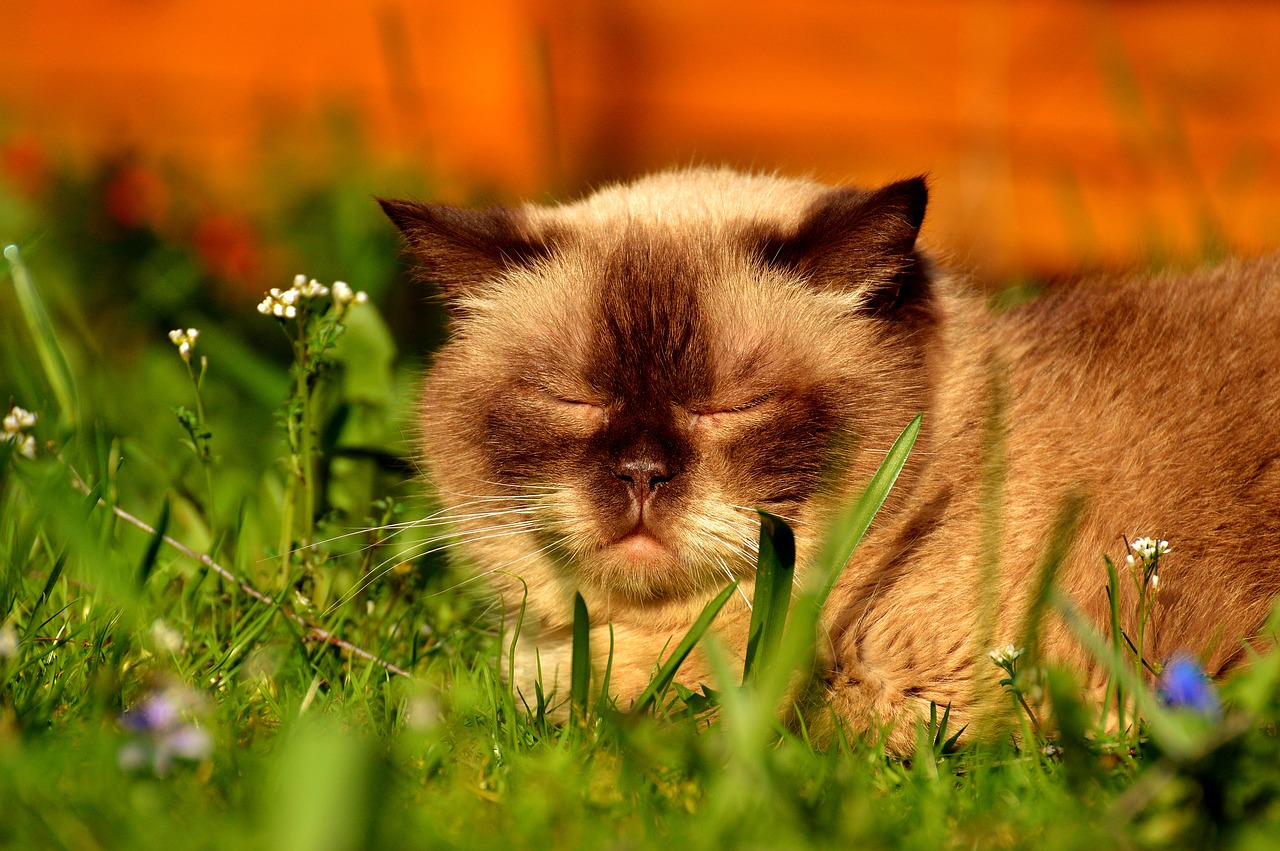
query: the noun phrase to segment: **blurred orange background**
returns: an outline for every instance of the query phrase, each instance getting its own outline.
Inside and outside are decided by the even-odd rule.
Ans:
[[[469,0],[313,0],[3,0],[6,46],[0,53],[0,107],[11,173],[34,151],[55,150],[82,160],[128,150],[146,162],[183,163],[229,197],[251,194],[266,149],[307,167],[318,134],[335,111],[354,117],[364,134],[366,156],[430,174],[447,200],[563,197],[601,182],[672,165],[721,162],[863,185],[923,172],[932,176],[929,241],[956,261],[992,279],[1102,265],[1193,259],[1226,250],[1250,254],[1280,246],[1280,3],[1233,0],[1158,2],[794,0],[784,5],[744,0]]]

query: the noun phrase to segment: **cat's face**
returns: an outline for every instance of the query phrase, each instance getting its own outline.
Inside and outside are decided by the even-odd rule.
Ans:
[[[465,548],[482,569],[508,571],[529,581],[590,588],[636,601],[698,596],[735,578],[752,577],[760,507],[804,524],[843,495],[850,476],[874,469],[880,451],[916,409],[918,389],[911,385],[912,358],[899,315],[915,308],[912,246],[923,210],[923,186],[915,181],[876,194],[837,192],[835,213],[816,186],[786,215],[749,205],[762,187],[732,200],[740,207],[662,216],[650,196],[593,198],[572,207],[470,212],[396,202],[385,205],[435,278],[443,282],[455,317],[453,339],[438,356],[425,384],[422,406],[423,444],[428,469],[464,531]]]

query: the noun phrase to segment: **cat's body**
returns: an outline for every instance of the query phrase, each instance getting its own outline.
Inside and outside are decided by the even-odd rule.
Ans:
[[[422,396],[422,437],[427,470],[463,533],[462,553],[502,594],[511,615],[526,610],[516,683],[566,684],[573,592],[584,594],[601,655],[613,634],[611,687],[625,703],[645,685],[659,656],[682,635],[707,599],[734,577],[745,591],[719,618],[717,627],[739,653],[745,638],[759,506],[794,522],[801,573],[830,512],[860,492],[897,434],[921,410],[925,425],[907,468],[826,606],[825,701],[854,726],[896,720],[893,745],[909,745],[913,718],[933,700],[968,720],[996,673],[982,642],[1015,640],[1036,567],[1064,499],[1080,493],[1087,501],[1058,585],[1097,620],[1106,609],[1104,553],[1122,562],[1125,535],[1169,538],[1149,641],[1156,655],[1210,649],[1213,672],[1240,659],[1240,639],[1256,631],[1280,586],[1280,390],[1280,260],[1234,263],[1190,275],[1079,284],[995,316],[914,249],[927,197],[922,181],[905,181],[871,193],[716,169],[664,173],[563,206],[481,211],[385,202],[431,279],[441,282],[454,314],[454,336],[435,360]],[[983,512],[983,455],[993,421],[1004,428],[1000,510]],[[983,530],[1001,521],[997,587],[982,583]],[[1085,656],[1061,628],[1046,637],[1046,651],[1088,669]],[[708,674],[695,657],[681,678],[694,683]],[[994,597],[1000,604],[992,629],[979,622]],[[993,419],[992,387],[1002,387],[1003,416]]]

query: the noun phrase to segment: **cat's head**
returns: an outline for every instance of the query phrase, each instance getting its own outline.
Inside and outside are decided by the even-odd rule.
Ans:
[[[452,317],[452,336],[427,375],[420,404],[424,465],[462,531],[463,549],[480,569],[519,576],[536,591],[550,586],[634,602],[698,596],[753,573],[760,507],[796,521],[804,558],[805,533],[817,519],[866,482],[895,436],[924,403],[924,350],[933,325],[931,274],[914,247],[928,197],[923,179],[902,181],[873,192],[716,170],[664,173],[566,205],[472,210],[402,201],[382,201],[426,276],[441,287]]]

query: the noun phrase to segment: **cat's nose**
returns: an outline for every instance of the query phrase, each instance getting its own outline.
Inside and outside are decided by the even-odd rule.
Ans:
[[[640,457],[621,461],[610,470],[616,478],[625,483],[637,500],[642,503],[662,484],[674,478],[678,471],[673,465],[655,457]]]

